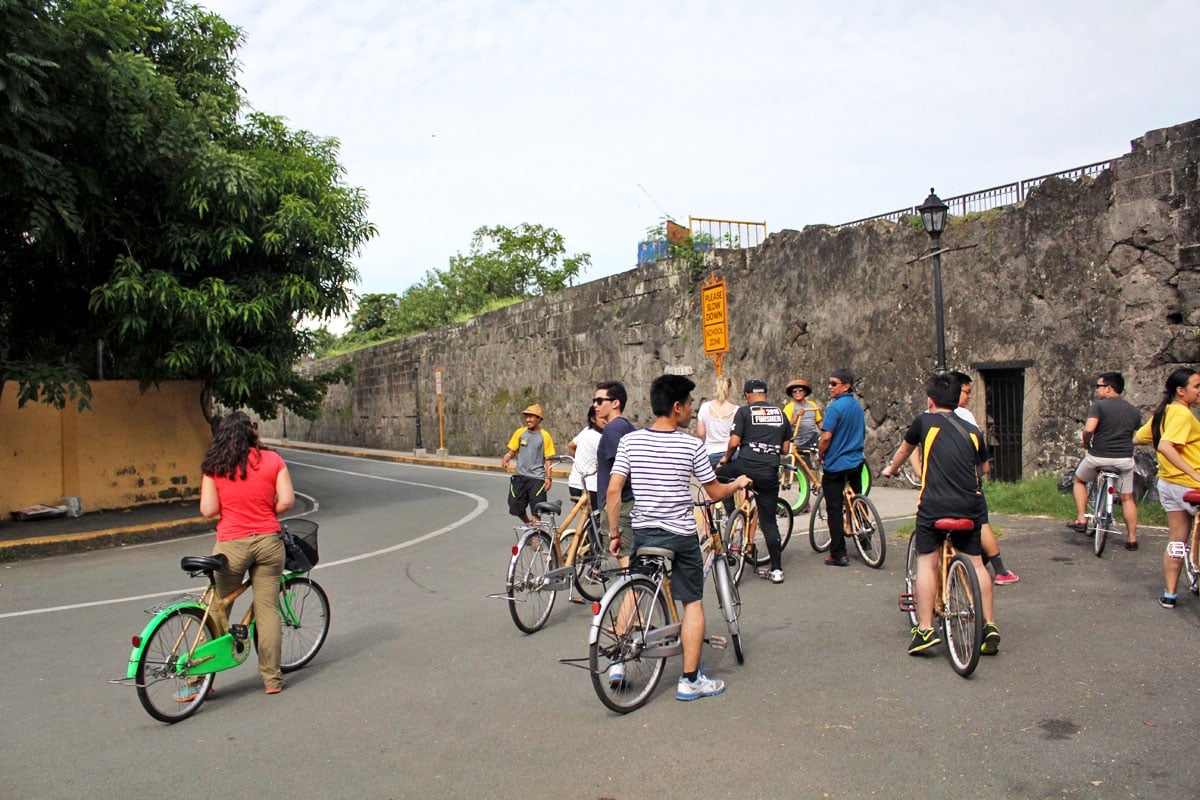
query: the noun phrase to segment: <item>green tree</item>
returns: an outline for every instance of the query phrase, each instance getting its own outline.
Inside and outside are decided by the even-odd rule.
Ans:
[[[431,329],[477,314],[499,303],[540,295],[569,286],[591,262],[587,253],[567,256],[563,236],[553,228],[535,224],[522,224],[514,228],[499,226],[479,228],[474,232],[469,253],[453,255],[446,270],[430,270],[419,283],[400,294],[365,295],[351,318],[351,328],[343,339],[344,344],[360,345]]]
[[[291,370],[296,360],[318,347],[318,336],[301,323],[330,319],[350,308],[351,258],[376,231],[365,218],[366,200],[361,190],[344,185],[335,140],[288,129],[279,118],[254,113],[239,119],[242,99],[235,77],[240,31],[197,6],[154,0],[139,2],[116,0],[0,0],[0,100],[8,114],[0,114],[0,379],[17,381],[20,400],[41,399],[61,406],[73,391],[86,403],[87,381],[96,377],[137,379],[145,384],[170,379],[201,379],[218,401],[272,416],[280,403],[307,417],[316,412],[324,385],[341,374],[300,378]]]

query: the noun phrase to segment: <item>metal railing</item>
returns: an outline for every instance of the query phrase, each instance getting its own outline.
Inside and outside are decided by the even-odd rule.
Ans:
[[[752,222],[689,217],[689,227],[693,236],[700,235],[708,237],[712,247],[730,249],[757,247],[765,240],[767,233],[767,222]]]
[[[1076,180],[1082,177],[1095,177],[1111,167],[1115,160],[1108,160],[986,189],[958,196],[942,199],[949,208],[949,214],[960,216],[1023,202],[1031,190],[1050,178]],[[904,217],[921,213],[913,206],[836,225],[836,229],[852,227],[879,220],[898,222]]]

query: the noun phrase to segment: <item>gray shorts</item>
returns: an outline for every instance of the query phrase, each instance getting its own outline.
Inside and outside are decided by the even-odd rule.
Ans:
[[[1080,463],[1075,473],[1076,477],[1085,484],[1094,480],[1100,467],[1109,467],[1120,471],[1120,477],[1117,484],[1118,493],[1125,495],[1132,494],[1134,489],[1134,460],[1132,456],[1127,458],[1119,458],[1097,457],[1088,453]]]

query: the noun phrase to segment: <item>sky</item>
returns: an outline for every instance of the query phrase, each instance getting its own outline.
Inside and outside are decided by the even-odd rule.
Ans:
[[[357,293],[400,293],[469,247],[473,231],[481,226],[539,224],[559,230],[569,254],[590,253],[592,263],[579,282],[636,268],[638,242],[667,215],[686,225],[688,216],[766,222],[768,232],[839,223],[919,204],[932,186],[944,198],[1120,156],[1145,132],[1200,118],[1200,4],[1192,0],[1060,0],[949,3],[611,0],[601,3],[534,0],[197,0],[244,31],[239,81],[253,109],[286,118],[290,127],[338,139],[346,183],[364,188],[378,233],[354,262],[361,275]]]

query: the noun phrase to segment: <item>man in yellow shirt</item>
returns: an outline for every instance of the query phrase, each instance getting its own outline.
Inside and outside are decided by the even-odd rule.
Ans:
[[[510,490],[508,500],[510,514],[518,517],[524,522],[536,521],[538,517],[536,513],[525,514],[528,508],[531,513],[537,504],[546,500],[546,494],[551,484],[551,458],[556,454],[550,434],[540,427],[545,416],[539,404],[532,404],[523,411],[525,425],[515,431],[507,446],[507,451],[502,458],[502,466],[507,468],[511,459],[516,456],[517,463],[515,473],[510,479]]]

